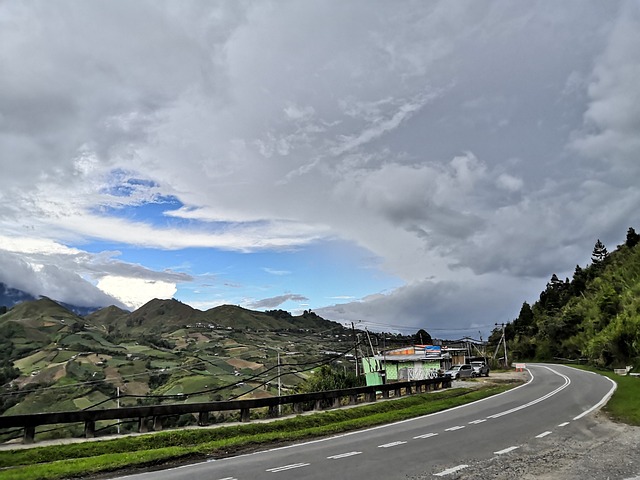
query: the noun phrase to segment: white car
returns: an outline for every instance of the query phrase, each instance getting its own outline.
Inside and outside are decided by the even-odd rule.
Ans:
[[[490,368],[489,367],[485,362],[481,361],[473,361],[472,360],[471,365],[474,371],[474,376],[478,377],[483,376],[484,376],[488,377],[489,375]]]
[[[470,378],[475,376],[473,368],[470,364],[464,364],[460,365],[456,365],[452,366],[449,370],[445,371],[444,375],[449,376],[453,379]]]

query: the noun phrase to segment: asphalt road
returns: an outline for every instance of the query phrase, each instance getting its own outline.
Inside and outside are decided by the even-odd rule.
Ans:
[[[615,389],[615,384],[605,377],[564,366],[533,364],[527,366],[530,376],[528,383],[499,395],[446,411],[392,424],[266,451],[166,470],[121,477],[130,480],[244,480],[263,478],[276,480],[301,479],[335,480],[342,479],[403,479],[415,477],[452,478],[474,464],[498,455],[517,455],[519,449],[560,431],[564,434],[604,403]]]

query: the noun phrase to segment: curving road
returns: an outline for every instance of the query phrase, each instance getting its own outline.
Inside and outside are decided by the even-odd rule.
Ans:
[[[221,460],[123,477],[129,480],[246,480],[260,478],[277,480],[300,479],[367,479],[421,477],[452,478],[473,464],[496,456],[513,454],[521,447],[563,430],[565,432],[591,412],[603,405],[615,389],[615,383],[606,377],[559,365],[529,364],[529,380],[526,384],[499,395],[442,412],[396,423],[328,438]]]

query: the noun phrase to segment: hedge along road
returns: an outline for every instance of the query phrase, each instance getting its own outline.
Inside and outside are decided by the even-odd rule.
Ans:
[[[615,390],[615,383],[606,377],[564,366],[535,364],[527,366],[530,376],[528,383],[503,393],[483,400],[430,415],[364,430],[241,456],[165,470],[122,477],[131,480],[179,480],[183,479],[236,480],[259,478],[288,479],[311,479],[342,478],[359,479],[382,478],[400,478],[423,475],[445,477],[473,468],[480,460],[503,455],[516,455],[523,445],[537,442],[560,431],[569,432],[605,403]]]

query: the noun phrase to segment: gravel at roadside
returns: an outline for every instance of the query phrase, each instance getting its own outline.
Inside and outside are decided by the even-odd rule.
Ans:
[[[540,439],[532,438],[530,442],[507,454],[468,462],[468,467],[446,476],[447,480],[483,480],[487,479],[508,480],[640,480],[640,428],[613,422],[603,412],[597,412],[575,422],[564,429],[558,429],[552,434]],[[522,373],[507,372],[493,374],[487,379],[478,379],[475,381],[490,381],[501,382],[524,378]],[[431,472],[422,476],[414,477],[411,480],[424,480],[434,478]],[[472,382],[459,382],[465,386],[471,386]]]
[[[640,479],[640,428],[612,422],[603,414],[596,414],[576,422],[572,429],[561,430],[542,439],[535,439],[506,455],[495,456],[485,461],[478,461],[457,474],[446,477],[450,479],[470,480],[493,479],[552,480],[607,480]]]

